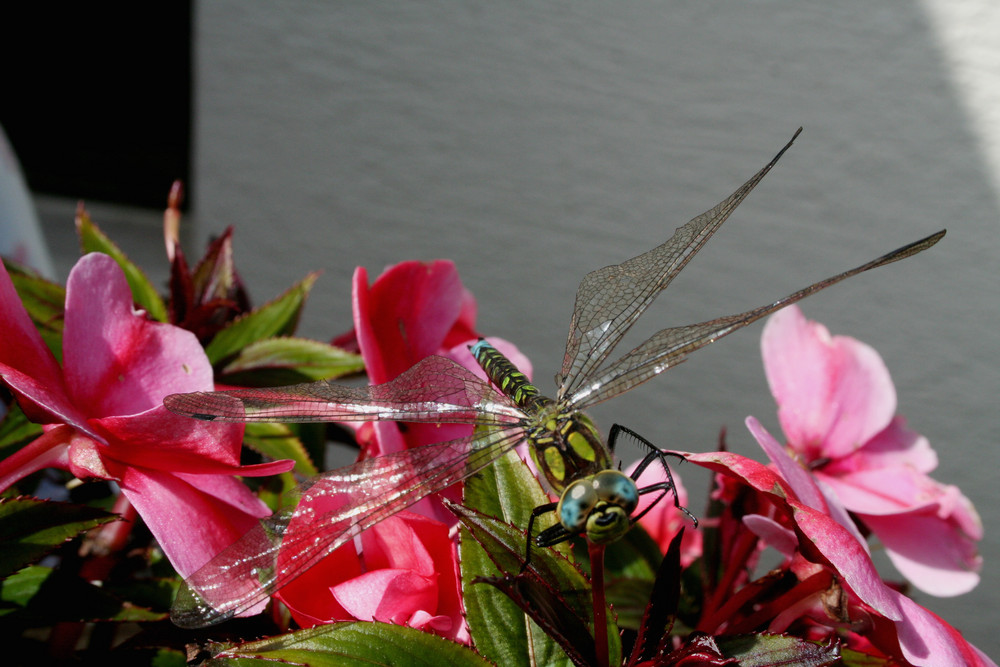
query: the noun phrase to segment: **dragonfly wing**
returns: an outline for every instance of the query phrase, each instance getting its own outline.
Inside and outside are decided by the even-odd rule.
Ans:
[[[575,409],[584,409],[621,393],[682,362],[688,354],[788,305],[857,274],[912,256],[936,244],[946,233],[942,231],[893,251],[861,266],[818,282],[770,304],[739,314],[721,318],[698,324],[662,330],[624,356],[574,392],[569,398],[569,404]]]
[[[497,419],[507,422],[516,421],[522,413],[512,402],[470,371],[447,358],[432,356],[424,359],[390,382],[364,387],[350,387],[324,381],[267,389],[244,389],[220,392],[199,392],[169,395],[164,400],[164,405],[174,413],[205,420],[231,422],[377,421],[382,420],[447,423],[495,424]]]
[[[620,264],[599,269],[586,275],[578,289],[560,376],[558,398],[569,396],[597,370],[628,330],[658,295],[686,265],[772,168],[801,132],[801,127],[773,159],[731,195],[716,206],[677,229],[672,237],[660,246]]]
[[[264,602],[268,597],[314,565],[324,557],[368,528],[432,494],[440,491],[484,468],[517,444],[523,436],[519,427],[503,431],[484,431],[470,437],[416,448],[369,459],[316,477],[300,486],[301,499],[296,507],[278,512],[263,521],[185,580],[171,610],[171,618],[178,626],[187,628],[204,627],[253,610]],[[320,513],[315,507],[337,505],[337,509]]]

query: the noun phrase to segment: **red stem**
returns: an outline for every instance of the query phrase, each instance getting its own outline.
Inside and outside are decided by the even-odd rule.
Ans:
[[[712,594],[710,600],[706,601],[697,629],[710,634],[719,623],[719,611],[734,594],[736,578],[743,573],[746,563],[756,546],[758,537],[749,531],[743,531],[737,538],[726,560],[727,564],[722,577]]]
[[[587,540],[590,561],[593,607],[594,634],[597,665],[601,667],[609,667],[609,651],[607,625],[607,607],[605,598],[604,577],[604,554],[605,548],[603,544],[595,544]]]

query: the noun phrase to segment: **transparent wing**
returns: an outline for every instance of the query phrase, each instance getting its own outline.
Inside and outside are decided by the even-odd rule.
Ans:
[[[698,324],[661,330],[579,388],[567,398],[572,409],[583,409],[622,393],[667,369],[682,362],[688,354],[788,305],[859,273],[912,256],[936,244],[946,234],[943,230],[935,234],[905,246],[856,268],[818,282],[770,304],[740,314],[724,317]]]
[[[600,368],[609,354],[639,317],[720,227],[734,210],[773,167],[801,132],[801,127],[772,160],[730,196],[711,209],[678,228],[670,239],[658,247],[618,265],[610,266],[592,272],[585,276],[578,289],[562,367],[558,380],[559,388],[557,397],[561,399],[576,392],[580,385]]]
[[[411,449],[361,461],[353,465],[318,476],[300,486],[301,499],[297,507],[278,512],[266,519],[186,579],[175,600],[171,613],[172,622],[181,627],[192,628],[214,624],[251,610],[334,550],[378,522],[479,471],[516,445],[523,438],[520,427],[506,430],[480,430],[472,437]],[[325,512],[315,510],[317,502],[326,507],[339,504],[339,509]]]
[[[205,420],[231,422],[286,422],[395,420],[416,422],[494,424],[498,421],[509,422],[519,419],[522,413],[512,402],[464,367],[446,358],[434,356],[424,359],[396,378],[383,384],[363,387],[350,387],[323,381],[269,389],[244,389],[221,392],[200,392],[168,395],[163,404],[174,413]]]

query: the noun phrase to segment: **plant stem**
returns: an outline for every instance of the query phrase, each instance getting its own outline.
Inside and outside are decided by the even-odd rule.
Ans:
[[[593,608],[594,634],[597,663],[598,667],[609,667],[609,653],[607,623],[607,607],[605,598],[604,577],[604,558],[605,546],[601,544],[595,544],[587,540],[590,562]]]

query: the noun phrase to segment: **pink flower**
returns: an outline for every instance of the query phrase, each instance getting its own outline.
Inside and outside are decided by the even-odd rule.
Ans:
[[[456,546],[449,536],[449,527],[441,522],[403,510],[361,533],[361,549],[358,553],[352,543],[338,549],[281,590],[277,596],[290,610],[295,621],[303,627],[343,620],[379,621],[410,626],[466,643],[470,639],[462,611]],[[310,506],[310,517],[333,510],[346,499],[322,496]],[[278,558],[278,568],[294,555],[280,550]],[[294,519],[288,531],[297,530]]]
[[[369,286],[367,272],[362,266],[356,269],[353,282],[354,339],[347,335],[337,340],[339,344],[356,344],[363,357],[370,383],[379,384],[393,379],[426,357],[435,355],[447,357],[473,371],[485,380],[485,376],[467,348],[480,338],[475,330],[476,304],[473,296],[462,284],[455,265],[445,259],[430,262],[406,261],[390,267]],[[471,435],[471,425],[407,424],[404,433],[395,422],[374,422],[361,429],[359,438],[373,456]],[[530,377],[531,363],[511,344],[503,339],[488,339]]]
[[[393,379],[426,357],[436,355],[448,358],[471,370],[485,380],[486,376],[467,348],[480,338],[475,329],[476,305],[473,295],[463,286],[453,261],[437,260],[431,262],[405,261],[389,267],[369,287],[367,271],[361,266],[356,269],[353,282],[354,331],[334,342],[350,347],[356,346],[361,352],[371,384],[379,384]],[[469,436],[473,426],[459,424],[407,423],[403,429],[395,421],[366,422],[358,429],[357,438],[363,449],[362,457],[370,457]],[[435,498],[417,503],[411,510],[450,524],[456,520]],[[511,344],[503,339],[488,339],[530,377],[531,363]],[[448,494],[453,501],[460,501],[459,489]]]
[[[177,571],[185,577],[256,524],[269,511],[235,475],[266,475],[291,469],[291,461],[241,467],[239,460],[243,429],[242,425],[212,424],[173,415],[162,406],[162,399],[169,393],[212,390],[212,370],[202,348],[192,334],[174,326],[150,321],[134,310],[131,292],[121,269],[111,257],[93,252],[79,259],[67,281],[62,368],[42,340],[17,296],[6,270],[0,270],[0,318],[5,332],[0,345],[0,375],[30,419],[47,427],[43,435],[0,464],[0,488],[6,488],[23,477],[47,466],[67,469],[80,479],[94,477],[115,481],[149,527]]]
[[[843,635],[854,647],[873,646],[886,655],[917,665],[939,666],[965,665],[978,666],[995,664],[941,619],[881,581],[864,544],[828,514],[805,504],[782,476],[766,466],[731,452],[683,453],[687,460],[726,476],[729,496],[740,500],[731,507],[755,507],[763,513],[743,515],[741,522],[747,529],[730,542],[737,544],[755,535],[779,550],[787,558],[783,569],[794,574],[799,583],[775,596],[771,589],[781,580],[780,570],[721,595],[706,594],[706,607],[699,631],[742,632],[768,620],[770,632],[783,632],[793,624],[811,629],[810,638],[822,641]],[[742,563],[725,562],[726,569],[742,569]],[[712,606],[713,598],[726,606]]]
[[[831,336],[823,325],[806,320],[797,306],[790,306],[770,317],[762,338],[764,366],[789,448],[832,498],[832,506],[843,505],[880,539],[895,566],[918,588],[933,595],[948,596],[967,592],[978,584],[981,561],[975,546],[982,537],[982,525],[972,505],[956,487],[939,483],[926,475],[937,466],[937,457],[925,438],[906,428],[903,418],[895,416],[896,394],[887,369],[875,350],[851,337]]]
[[[427,498],[362,533],[360,553],[353,542],[346,544],[280,591],[278,597],[289,607],[297,623],[306,626],[346,619],[377,620],[410,625],[467,643],[470,635],[462,613],[456,545],[450,530],[456,519],[434,498]],[[475,330],[475,301],[463,286],[452,262],[442,260],[426,263],[410,261],[391,266],[369,287],[366,269],[357,268],[353,281],[354,331],[335,340],[336,345],[360,348],[371,384],[390,381],[430,354],[448,357],[486,378],[467,348],[479,338]],[[472,425],[375,422],[361,426],[356,434],[362,446],[362,459],[472,435]],[[494,343],[524,371],[531,372],[528,362],[511,344],[496,339]],[[350,499],[339,496],[335,501],[323,496],[315,513],[328,511]],[[279,562],[293,555],[280,551]],[[461,499],[457,489],[452,489],[454,500]],[[295,521],[289,526],[288,535],[295,532]]]

